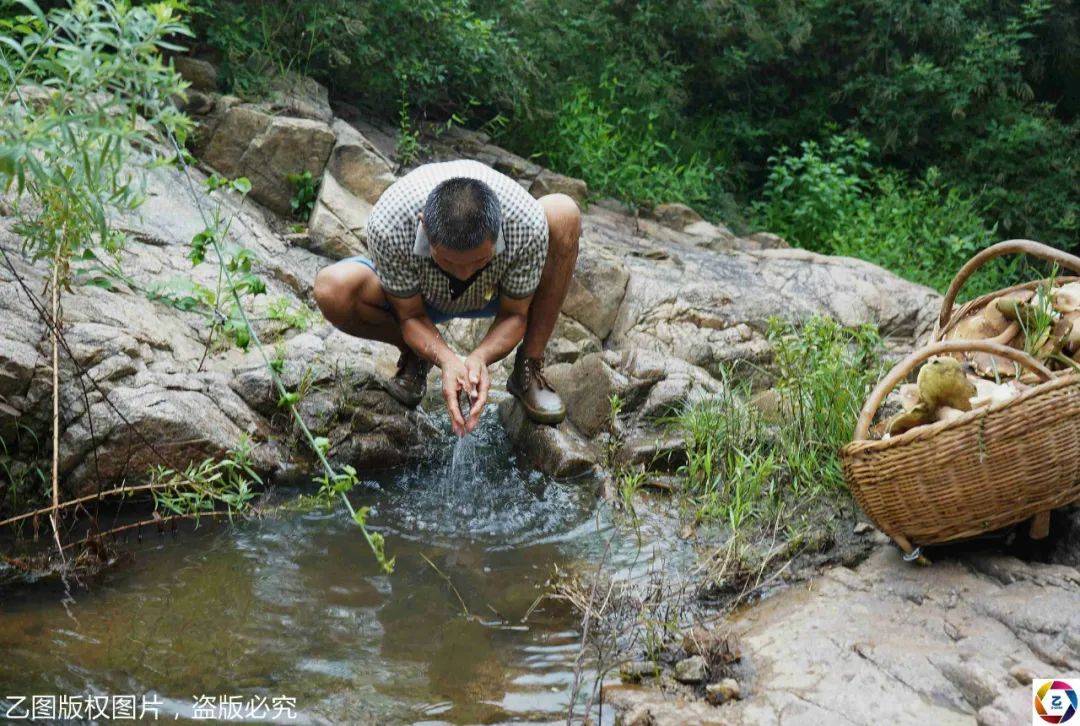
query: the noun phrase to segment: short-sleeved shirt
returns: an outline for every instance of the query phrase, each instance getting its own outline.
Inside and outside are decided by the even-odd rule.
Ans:
[[[382,194],[368,218],[366,233],[368,247],[385,292],[396,297],[410,297],[419,293],[425,302],[442,312],[457,313],[483,309],[498,294],[517,299],[529,297],[537,288],[547,255],[548,231],[546,216],[540,203],[512,179],[477,161],[460,160],[422,165],[399,179]],[[498,197],[501,206],[502,224],[493,260],[476,275],[465,289],[434,262],[419,216],[430,193],[441,181],[459,177],[477,179],[488,185]]]

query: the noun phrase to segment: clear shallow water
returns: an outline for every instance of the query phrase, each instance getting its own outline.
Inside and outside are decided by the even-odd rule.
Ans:
[[[513,721],[554,722],[564,718],[579,643],[576,618],[558,605],[543,604],[522,622],[555,567],[595,566],[609,538],[616,537],[608,561],[626,577],[645,570],[667,547],[647,524],[640,539],[632,529],[614,526],[596,504],[592,481],[556,482],[515,466],[502,430],[491,419],[461,444],[443,441],[432,463],[375,481],[380,490],[357,498],[373,508],[370,521],[386,535],[388,551],[398,557],[394,575],[381,576],[356,529],[341,511],[288,515],[226,527],[207,523],[197,532],[146,538],[131,564],[115,569],[65,603],[61,586],[43,586],[0,594],[0,695],[65,694],[155,694],[163,717],[191,715],[194,698],[202,694],[295,697],[298,722],[459,723]],[[454,584],[471,618],[443,577],[421,557],[426,555]]]

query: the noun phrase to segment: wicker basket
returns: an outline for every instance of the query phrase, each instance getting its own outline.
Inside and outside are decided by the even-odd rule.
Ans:
[[[953,315],[953,306],[959,292],[970,276],[992,259],[1010,254],[1024,254],[1057,264],[1080,275],[1080,258],[1060,250],[1034,241],[1017,239],[1006,241],[990,246],[974,256],[959,271],[947,290],[931,341],[936,342],[941,340],[963,320],[970,315],[982,310],[986,305],[1002,295],[1023,290],[1034,290],[1046,284],[1050,280],[1037,280],[1001,290],[978,297],[964,304]],[[1054,280],[1056,286],[1080,280],[1080,277],[1059,277]]]
[[[968,538],[1033,518],[1033,536],[1048,525],[1049,511],[1080,499],[1080,374],[1055,375],[1028,354],[991,341],[949,341],[935,343],[916,351],[896,365],[872,392],[860,414],[853,441],[842,449],[841,456],[846,481],[866,515],[911,557],[916,557],[920,546]],[[975,350],[1007,358],[1035,372],[1041,382],[1009,401],[968,412],[954,420],[925,425],[885,440],[867,440],[873,418],[887,394],[929,357]]]

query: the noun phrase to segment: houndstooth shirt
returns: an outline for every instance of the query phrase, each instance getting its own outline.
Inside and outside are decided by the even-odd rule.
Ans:
[[[456,313],[483,309],[496,294],[519,299],[532,295],[538,285],[547,255],[548,231],[546,217],[541,204],[512,179],[479,162],[467,160],[422,165],[401,178],[385,191],[373,208],[367,222],[367,243],[384,290],[395,297],[410,297],[419,293],[428,304],[443,312]],[[430,193],[441,181],[456,177],[468,177],[483,181],[495,192],[501,204],[502,224],[493,260],[457,298],[453,298],[447,276],[434,262],[419,216]]]

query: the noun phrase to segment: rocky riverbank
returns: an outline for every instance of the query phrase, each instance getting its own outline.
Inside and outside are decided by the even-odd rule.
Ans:
[[[198,162],[190,183],[182,170],[161,167],[151,175],[146,204],[116,225],[129,235],[123,266],[128,280],[107,288],[81,285],[64,294],[65,354],[61,356],[61,478],[68,496],[91,493],[101,484],[140,480],[152,466],[183,467],[251,442],[254,467],[270,481],[310,467],[258,352],[207,344],[205,317],[152,299],[145,290],[175,277],[213,286],[216,268],[190,266],[189,247],[211,205],[234,217],[226,242],[251,250],[267,291],[249,310],[291,390],[303,391],[299,411],[316,435],[327,437],[329,460],[365,471],[393,466],[420,455],[432,435],[430,417],[401,408],[379,384],[393,369],[396,353],[385,346],[356,340],[333,329],[314,312],[311,284],[318,269],[348,255],[365,253],[365,218],[381,192],[412,166],[433,159],[472,157],[510,175],[535,195],[566,191],[585,207],[581,248],[575,279],[549,351],[550,378],[567,400],[570,418],[557,428],[532,425],[501,389],[507,366],[495,370],[497,414],[523,458],[550,474],[569,477],[616,463],[676,466],[685,447],[660,421],[680,404],[719,392],[721,371],[737,362],[753,363],[767,386],[770,349],[765,332],[772,317],[798,321],[824,314],[846,325],[873,324],[899,352],[927,336],[940,296],[866,262],[792,249],[767,232],[743,237],[679,204],[664,204],[642,216],[613,200],[591,198],[586,185],[499,148],[482,134],[454,128],[426,136],[419,158],[399,160],[394,132],[369,123],[350,107],[331,105],[324,87],[294,75],[276,81],[272,100],[252,104],[218,92],[213,66],[187,58],[178,65],[193,85],[185,106],[199,124],[190,146]],[[658,678],[605,691],[626,723],[867,722],[890,716],[897,723],[956,722],[1005,723],[1026,716],[1025,689],[1033,676],[1075,674],[1080,666],[1080,580],[1072,564],[1031,564],[1000,556],[962,556],[925,570],[901,563],[894,549],[880,544],[863,563],[861,554],[716,626],[741,642],[741,655],[723,674],[736,680],[738,696],[714,673],[699,674],[716,688],[664,691]],[[5,441],[46,440],[51,426],[50,338],[32,299],[45,285],[46,269],[24,258],[11,215],[0,217],[0,242],[13,266],[0,266],[0,432]],[[310,219],[291,220],[295,173],[319,182]],[[449,341],[464,350],[484,332],[484,322],[456,320],[444,329]],[[210,174],[251,179],[249,201],[228,190],[202,191]],[[311,323],[289,322],[273,310],[288,310]],[[435,411],[440,403],[434,392],[423,408]],[[613,419],[612,395],[622,402]]]
[[[391,134],[334,114],[324,89],[309,79],[291,77],[278,84],[275,100],[255,105],[212,91],[214,74],[199,61],[180,65],[194,85],[186,106],[200,123],[191,144],[201,167],[193,170],[195,197],[181,170],[162,168],[151,176],[146,204],[119,225],[129,236],[123,264],[133,286],[77,287],[63,299],[69,355],[61,359],[61,476],[71,495],[93,491],[98,482],[137,478],[164,460],[174,467],[221,454],[250,436],[258,469],[269,475],[304,464],[258,354],[206,347],[206,319],[151,300],[137,288],[184,276],[213,286],[216,269],[192,266],[187,257],[191,238],[205,227],[205,207],[219,204],[224,215],[237,214],[226,242],[252,250],[268,291],[252,308],[261,335],[275,344],[287,384],[307,388],[300,410],[318,434],[330,439],[330,459],[362,469],[400,464],[425,438],[425,423],[383,394],[378,381],[393,370],[393,351],[340,334],[318,318],[307,330],[291,329],[266,314],[271,301],[292,310],[313,310],[311,287],[316,270],[338,258],[364,252],[363,225],[372,202],[407,167],[394,160]],[[627,402],[620,415],[630,460],[642,456],[635,444],[655,438],[655,418],[675,404],[716,390],[719,366],[742,360],[763,363],[770,354],[762,332],[772,315],[797,320],[821,313],[847,324],[872,323],[906,347],[929,329],[938,296],[868,263],[789,249],[769,234],[740,238],[680,205],[663,205],[649,218],[637,217],[615,201],[597,200],[585,212],[581,254],[572,290],[549,352],[552,374],[568,398],[571,419],[555,432],[529,425],[505,403],[502,417],[533,463],[560,475],[581,472],[599,462],[594,440],[606,428],[607,397],[615,392]],[[43,290],[45,269],[22,258],[11,217],[0,218],[0,240],[15,268],[0,268],[0,431],[7,441],[21,429],[42,437],[49,431],[49,340],[45,326],[15,275],[33,292]],[[467,155],[512,175],[536,194],[567,190],[585,201],[585,183],[554,174],[492,145],[480,134],[454,129],[430,140],[421,159]],[[306,171],[321,182],[309,225],[297,232],[286,217],[294,190],[288,175]],[[210,173],[251,178],[251,200],[240,207],[235,193],[223,188],[207,196],[202,186]],[[482,333],[482,324],[460,320],[447,327],[450,340],[463,347]]]

